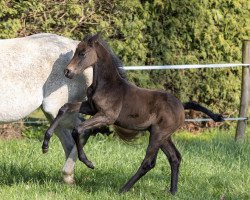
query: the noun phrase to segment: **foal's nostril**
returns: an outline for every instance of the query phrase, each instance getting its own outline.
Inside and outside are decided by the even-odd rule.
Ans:
[[[64,71],[64,75],[67,76],[70,74],[70,70],[69,69],[65,69]]]
[[[64,70],[64,74],[67,78],[72,79],[74,75],[74,73],[72,73],[72,70],[66,69]]]
[[[65,76],[68,72],[68,70],[66,69],[64,69],[64,74]]]

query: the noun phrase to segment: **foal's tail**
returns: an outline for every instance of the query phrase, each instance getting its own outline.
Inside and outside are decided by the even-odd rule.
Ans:
[[[223,122],[224,120],[223,116],[222,115],[213,113],[213,112],[206,108],[195,102],[186,102],[188,103],[183,103],[183,106],[185,110],[189,109],[203,112],[204,113],[214,120],[216,122]]]

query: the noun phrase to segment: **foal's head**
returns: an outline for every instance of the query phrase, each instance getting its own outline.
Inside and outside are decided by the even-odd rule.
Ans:
[[[93,65],[97,62],[97,54],[95,48],[98,43],[99,38],[99,34],[97,34],[93,36],[88,36],[84,38],[84,40],[79,43],[72,59],[65,70],[64,71],[65,76],[68,78],[73,78],[74,74],[78,74],[83,71],[87,68]]]

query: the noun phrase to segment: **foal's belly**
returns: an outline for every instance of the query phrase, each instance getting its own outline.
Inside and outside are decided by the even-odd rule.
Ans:
[[[123,128],[129,129],[132,130],[147,130],[151,125],[155,123],[156,118],[157,117],[153,115],[147,116],[133,115],[129,115],[125,118],[119,117],[115,123],[115,125],[117,125]]]

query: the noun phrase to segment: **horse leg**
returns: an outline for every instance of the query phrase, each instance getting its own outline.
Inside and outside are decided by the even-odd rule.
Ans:
[[[73,155],[74,155],[73,150],[75,146],[75,143],[71,135],[72,129],[66,124],[61,121],[60,121],[57,128],[55,129],[55,133],[59,139],[62,145],[63,149],[65,153],[66,161],[62,170],[63,178],[64,182],[68,184],[72,184],[75,182],[74,179],[74,169],[76,157],[75,160]],[[56,115],[56,111],[44,109],[44,104],[41,108],[44,113],[44,114],[51,124]],[[72,123],[76,123],[79,124],[80,120],[77,113],[73,114],[73,113],[66,117],[72,119]]]
[[[74,169],[77,158],[77,156],[76,145],[73,145],[73,147],[68,157],[66,157],[66,161],[64,165],[62,170],[63,178],[64,182],[68,184],[73,184],[75,183],[74,176]]]
[[[51,137],[55,129],[58,125],[59,122],[66,113],[80,112],[80,113],[92,115],[96,113],[95,112],[91,107],[88,101],[83,101],[85,102],[67,103],[59,109],[59,111],[57,115],[51,124],[51,125],[47,131],[45,132],[44,139],[42,147],[43,153],[47,153],[48,151],[48,144]]]
[[[64,128],[64,127],[63,123],[61,126],[61,122],[58,118],[59,123],[57,129],[56,127],[55,131],[59,139],[62,144],[64,151],[65,151],[66,161],[62,170],[64,182],[68,184],[73,184],[74,182],[74,168],[77,157],[77,152],[76,148],[75,143],[70,133],[71,132],[68,128]],[[91,110],[91,109],[88,104],[88,102],[84,102],[80,103],[79,101],[80,109],[80,110],[75,112],[79,112],[86,114],[94,114],[95,112]],[[91,135],[95,135],[98,132],[103,134],[106,133],[110,133],[110,130],[106,127],[102,127],[99,129],[100,128],[92,129],[91,131]],[[43,110],[45,114],[50,121],[53,121],[51,116],[45,111]],[[83,145],[87,142],[86,138],[84,141],[83,139]],[[70,112],[65,112],[63,116],[67,113],[69,113]],[[71,108],[72,113],[74,112]],[[75,117],[73,118],[77,118],[79,117]]]
[[[48,151],[48,145],[49,141],[52,136],[53,133],[57,126],[58,126],[59,122],[63,116],[67,113],[72,112],[78,112],[80,109],[82,102],[77,102],[75,103],[67,103],[59,109],[58,113],[54,120],[52,122],[50,126],[46,132],[45,131],[44,139],[42,147],[43,153],[47,153]]]
[[[75,163],[77,159],[77,149],[74,140],[73,141],[73,145],[72,149],[70,153],[66,158],[67,158],[64,166],[62,170],[64,182],[69,184],[73,184],[75,182],[74,179],[74,169]],[[106,128],[106,127],[102,127],[99,129],[100,128],[92,129],[93,130],[89,131],[89,135],[84,138],[81,137],[81,141],[80,141],[83,146],[87,143],[88,138],[91,136],[96,135],[97,132],[102,134],[109,133],[110,133],[109,129]],[[71,138],[72,140],[72,137],[73,136],[69,135]]]
[[[102,126],[108,125],[112,123],[107,117],[99,113],[98,113],[91,118],[92,119],[87,120],[80,124],[77,128],[73,129],[72,134],[72,136],[76,144],[78,155],[79,160],[83,162],[86,166],[92,169],[94,168],[94,167],[91,161],[88,160],[86,155],[83,149],[83,146],[81,142],[80,141],[80,135],[81,133],[84,139],[88,133],[89,132],[85,130],[87,130]]]
[[[57,128],[55,129],[55,133],[58,137],[63,147],[65,153],[66,161],[62,170],[63,179],[65,183],[69,184],[73,184],[75,182],[74,179],[74,172],[75,160],[77,159],[70,159],[68,158],[72,157],[72,152],[75,146],[74,140],[73,139],[70,133],[72,132],[72,129],[67,129],[69,128],[62,126],[64,125],[59,124]]]
[[[168,139],[161,145],[161,149],[167,157],[169,161],[171,168],[171,181],[170,192],[174,195],[177,191],[178,180],[179,168],[181,160],[181,155],[171,140],[172,139]]]
[[[155,132],[151,132],[149,140],[149,145],[148,145],[145,157],[138,170],[135,174],[136,175],[132,176],[130,180],[120,189],[119,193],[123,193],[128,191],[137,181],[155,166],[158,152],[160,145],[159,140],[160,142],[159,136],[160,135]]]

